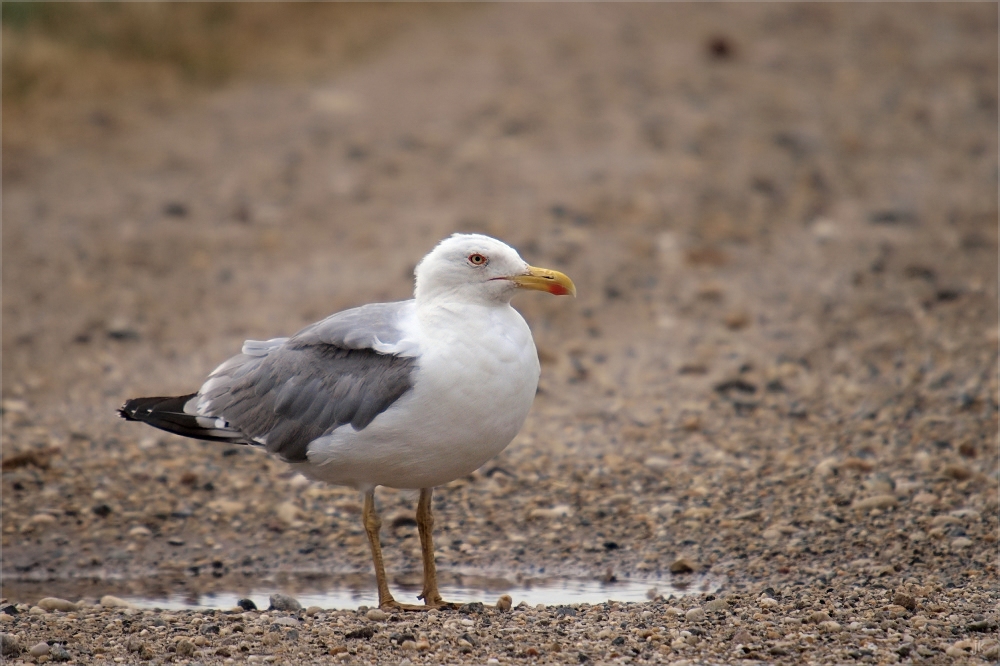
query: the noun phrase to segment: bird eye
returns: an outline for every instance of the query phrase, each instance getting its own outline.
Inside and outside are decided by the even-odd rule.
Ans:
[[[485,265],[487,263],[487,259],[484,255],[477,253],[469,255],[468,260],[472,265],[477,266]]]

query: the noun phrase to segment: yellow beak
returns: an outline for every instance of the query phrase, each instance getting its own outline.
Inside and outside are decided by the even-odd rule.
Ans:
[[[576,288],[571,279],[563,273],[553,270],[529,266],[525,274],[508,278],[521,288],[543,291],[556,295],[565,295],[576,296]]]

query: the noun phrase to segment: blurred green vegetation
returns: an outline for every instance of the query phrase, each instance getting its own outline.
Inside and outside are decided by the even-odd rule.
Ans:
[[[468,5],[441,3],[214,2],[3,2],[0,9],[2,19],[4,144],[33,142],[36,137],[71,137],[88,131],[78,124],[82,108],[115,109],[126,101],[175,102],[238,80],[267,80],[285,83],[328,79],[340,70],[386,47],[396,36],[423,21],[446,19]]]
[[[270,58],[285,62],[296,60],[300,70],[340,64],[376,47],[416,19],[449,11],[449,6],[399,3],[242,3],[213,2],[4,2],[1,7],[4,36],[4,94],[26,94],[45,76],[45,68],[31,67],[33,42],[45,42],[64,52],[103,52],[119,62],[141,62],[167,66],[189,82],[212,85],[222,84],[236,75],[272,70],[263,63]]]

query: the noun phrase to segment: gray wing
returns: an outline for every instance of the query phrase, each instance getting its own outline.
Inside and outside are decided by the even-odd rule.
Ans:
[[[197,409],[200,416],[224,418],[225,427],[239,432],[291,463],[307,460],[308,444],[347,423],[360,431],[414,386],[412,377],[416,362],[414,344],[406,340],[405,323],[413,313],[413,301],[398,303],[372,304],[339,313],[304,329],[291,338],[281,338],[263,342],[247,341],[241,354],[229,359],[213,372],[198,394]]]

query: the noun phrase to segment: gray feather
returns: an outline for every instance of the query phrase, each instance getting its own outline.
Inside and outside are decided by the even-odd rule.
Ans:
[[[403,340],[404,334],[399,326],[399,322],[411,315],[415,307],[415,301],[411,300],[388,303],[374,303],[337,313],[303,329],[292,338],[291,342],[301,344],[327,343],[345,349],[377,349],[377,345],[396,345]]]
[[[263,442],[268,450],[291,462],[306,461],[309,443],[348,423],[356,430],[362,430],[411,388],[416,358],[378,352],[377,348],[399,343],[403,338],[398,322],[412,311],[412,301],[398,303],[374,304],[339,313],[304,329],[293,337],[262,342],[246,341],[243,353],[228,360],[215,371],[199,395],[199,412],[207,416],[222,416],[232,430],[242,433],[247,439]]]

